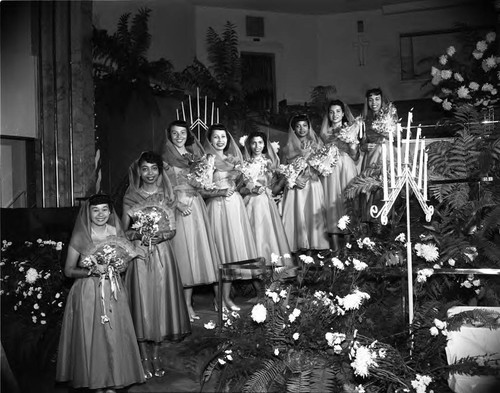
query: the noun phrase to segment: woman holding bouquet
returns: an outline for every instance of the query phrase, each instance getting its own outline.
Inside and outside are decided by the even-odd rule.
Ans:
[[[327,222],[327,228],[331,241],[331,249],[336,253],[339,249],[339,235],[344,233],[337,226],[339,219],[346,214],[346,201],[343,195],[345,189],[352,179],[356,177],[358,173],[356,162],[359,158],[358,140],[359,124],[354,118],[348,106],[344,104],[341,100],[334,100],[329,103],[327,113],[324,117],[320,133],[320,137],[325,144],[334,144],[338,148],[339,154],[337,164],[330,175],[321,178],[325,195],[326,214]]]
[[[144,375],[127,298],[127,294],[121,283],[120,272],[126,269],[128,260],[135,256],[132,244],[126,239],[119,220],[112,207],[111,200],[108,195],[94,195],[85,202],[78,215],[70,242],[64,271],[66,276],[75,280],[68,296],[60,336],[57,365],[56,380],[62,382],[69,381],[73,388],[83,388],[94,389],[98,392],[111,392],[132,384],[144,382]],[[97,264],[97,247],[104,244],[103,248],[117,251],[120,256],[107,264]]]
[[[241,261],[258,257],[254,236],[247,214],[243,200],[238,190],[237,183],[242,174],[234,167],[242,162],[243,158],[231,135],[222,124],[214,124],[208,129],[204,147],[206,152],[215,155],[215,169],[213,180],[217,188],[207,199],[207,208],[212,230],[219,255],[222,263]],[[231,281],[223,282],[222,295],[223,304],[231,310],[237,311],[241,308],[236,306],[230,297]],[[241,269],[234,279],[255,279],[250,270]]]
[[[191,322],[199,318],[192,307],[192,299],[193,287],[197,285],[217,283],[217,270],[219,262],[219,258],[214,239],[210,227],[206,206],[200,194],[201,188],[197,183],[188,180],[190,169],[194,162],[202,158],[204,154],[204,150],[199,142],[189,130],[188,124],[184,121],[176,120],[169,125],[165,133],[166,138],[163,147],[163,159],[171,166],[167,172],[174,189],[177,198],[176,215],[176,235],[172,240],[172,242],[184,288],[184,294]]]
[[[301,162],[306,162],[306,164],[299,167],[299,175],[293,184],[289,183],[285,189],[283,204],[283,214],[282,219],[291,251],[295,253],[301,250],[324,250],[329,248],[326,230],[326,213],[323,188],[319,179],[319,173],[307,163],[307,159],[316,150],[324,145],[312,129],[309,119],[306,115],[296,115],[291,119],[287,143],[283,149],[283,160],[285,164],[291,164],[295,166]]]
[[[182,339],[191,332],[189,316],[184,297],[183,288],[176,260],[169,240],[175,235],[175,219],[172,207],[174,200],[173,190],[165,171],[165,165],[160,156],[153,152],[144,152],[129,168],[129,186],[124,196],[122,221],[129,239],[133,240],[137,248],[145,255],[145,259],[136,259],[131,265],[126,275],[126,285],[129,291],[129,298],[131,310],[145,374],[147,380],[153,376],[161,377],[165,374],[159,353],[161,343],[165,340],[177,341]],[[154,220],[155,225],[150,226],[147,221]]]
[[[294,266],[290,254],[290,250],[279,212],[273,197],[273,188],[278,177],[277,170],[279,166],[279,159],[271,143],[269,143],[265,134],[258,131],[250,134],[245,141],[245,162],[252,174],[252,179],[246,179],[245,189],[247,193],[244,200],[252,229],[255,236],[258,254],[264,257],[268,266],[273,264],[272,253],[282,257],[276,264],[280,266]]]

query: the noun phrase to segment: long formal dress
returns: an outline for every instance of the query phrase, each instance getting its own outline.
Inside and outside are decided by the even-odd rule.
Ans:
[[[259,257],[257,250],[254,236],[243,200],[239,192],[235,191],[231,196],[217,196],[208,198],[206,202],[209,219],[219,255],[222,263],[236,262]],[[240,175],[238,171],[232,170],[227,171],[215,170],[213,181],[219,189],[234,187],[236,178]],[[245,269],[241,269],[235,272],[234,279],[250,279],[254,278],[251,270]]]
[[[210,284],[217,281],[217,271],[219,262],[219,258],[215,242],[210,225],[206,205],[197,189],[189,184],[186,177],[188,168],[171,167],[168,172],[170,177],[173,177],[172,182],[178,203],[182,203],[191,207],[191,214],[184,216],[176,209],[176,234],[172,240],[172,244],[176,257],[182,282],[184,286],[191,286],[203,284]]]
[[[255,238],[258,254],[264,257],[267,265],[272,265],[272,254],[282,257],[276,261],[276,266],[293,266],[293,262],[290,254],[290,249],[281,218],[273,198],[270,186],[275,178],[273,171],[265,163],[265,158],[263,169],[254,183],[252,182],[249,188],[258,187],[264,187],[265,191],[261,194],[252,193],[245,196],[244,200],[249,219]]]
[[[120,290],[116,292],[116,300],[112,292],[109,278],[103,281],[98,277],[91,276],[76,279],[68,295],[63,319],[59,344],[56,380],[62,382],[69,381],[72,387],[95,389],[110,387],[120,388],[137,383],[144,382],[144,374],[127,298],[127,292],[118,276]],[[107,233],[111,236],[116,235],[116,228],[108,226]],[[105,313],[110,321],[102,324],[101,316]],[[92,234],[91,239],[95,242],[104,240]]]
[[[325,135],[322,141],[326,144],[332,143],[336,145],[339,151],[339,155],[337,164],[330,175],[321,177],[325,198],[327,229],[329,233],[340,234],[344,232],[339,229],[337,225],[340,218],[346,214],[346,199],[343,193],[348,184],[358,175],[358,171],[356,163],[349,154],[350,149],[349,145],[338,138],[338,132],[333,131]]]
[[[160,342],[164,340],[177,341],[191,333],[191,326],[184,296],[183,287],[174,253],[171,244],[171,240],[167,240],[151,247],[143,245],[139,239],[134,241],[136,249],[141,249],[145,258],[137,258],[131,263],[127,271],[125,280],[129,295],[129,299],[132,316],[138,341],[149,341]],[[124,205],[131,209],[147,202],[148,198],[153,197],[140,188],[133,190],[129,189],[124,198]]]

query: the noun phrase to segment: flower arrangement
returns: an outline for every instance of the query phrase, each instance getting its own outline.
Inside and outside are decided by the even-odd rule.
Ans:
[[[361,119],[357,118],[351,125],[344,124],[340,130],[337,135],[338,139],[348,144],[359,144],[358,136],[359,134],[359,130],[361,126]]]
[[[323,176],[329,176],[333,172],[333,168],[337,165],[339,155],[339,151],[336,145],[331,143],[320,147],[322,148],[317,149],[310,154],[307,160],[308,164],[313,168],[319,172]]]
[[[206,190],[211,190],[215,189],[215,185],[213,181],[213,175],[215,168],[215,156],[211,154],[205,154],[200,158],[192,162],[189,169],[189,173],[187,174],[187,178],[194,186],[202,188]]]
[[[150,242],[151,238],[164,232],[175,230],[175,218],[173,210],[168,206],[166,201],[155,195],[146,200],[144,203],[134,206],[134,208],[130,210],[134,221],[131,228],[136,230],[143,238],[143,242]]]
[[[307,168],[308,164],[303,156],[299,156],[291,163],[286,165],[282,164],[279,165],[277,172],[281,174],[285,177],[288,188],[293,188],[296,184],[297,179],[303,171]]]
[[[454,46],[448,47],[445,53],[438,58],[438,63],[431,68],[432,83],[435,87],[434,101],[441,105],[443,109],[449,111],[463,104],[468,104],[480,108],[491,106],[498,101],[498,95],[499,73],[497,67],[500,59],[496,54],[496,33],[488,32],[485,37],[477,42],[472,52],[464,59],[460,59]]]
[[[267,170],[268,161],[265,157],[261,156],[257,157],[254,157],[247,161],[244,161],[240,163],[236,164],[235,169],[241,172],[245,180],[255,185],[258,183],[258,178],[264,174]]]
[[[374,118],[372,124],[372,129],[379,134],[387,138],[390,132],[396,132],[398,127],[396,127],[398,120],[397,115],[397,111],[395,107],[391,101],[387,105],[383,105],[380,110]]]

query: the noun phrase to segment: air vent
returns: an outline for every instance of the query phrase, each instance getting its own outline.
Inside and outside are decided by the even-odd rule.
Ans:
[[[246,35],[249,37],[264,37],[264,18],[262,17],[250,16],[246,16]]]

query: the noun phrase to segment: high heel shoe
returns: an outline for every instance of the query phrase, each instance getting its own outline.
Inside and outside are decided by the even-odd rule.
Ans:
[[[164,376],[165,375],[165,371],[162,366],[160,357],[153,357],[152,362],[153,362],[154,374],[155,376],[160,378]]]
[[[144,376],[146,380],[152,379],[153,375],[151,368],[151,363],[148,358],[145,358],[141,360],[144,372]]]

